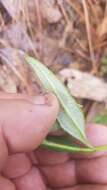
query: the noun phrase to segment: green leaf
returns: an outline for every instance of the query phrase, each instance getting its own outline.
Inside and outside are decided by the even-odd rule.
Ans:
[[[80,109],[80,108],[76,102],[69,93],[66,88],[56,77],[49,69],[37,60],[34,59],[34,58],[27,56],[26,57],[26,61],[29,63],[36,75],[38,77],[42,84],[45,89],[52,92],[56,94],[56,95],[59,100],[60,104],[62,108],[61,112],[58,117],[57,119],[59,124],[60,124],[61,128],[63,128],[66,132],[82,142],[83,143],[88,146],[90,146],[90,145],[85,135],[85,126],[84,117],[82,112]]]
[[[59,114],[58,119],[58,123],[59,121],[60,126],[62,126],[63,130],[67,132],[67,133],[71,135],[80,141],[84,144],[87,144],[85,145],[90,146],[89,143],[86,138],[84,134],[83,136],[83,132],[82,134],[78,128],[78,126],[74,125],[74,124],[71,118],[67,115],[65,111],[61,111]],[[85,135],[85,132],[84,133]]]
[[[67,136],[63,136],[59,138],[60,137],[54,137],[50,136],[45,140],[44,140],[42,144],[41,143],[40,147],[51,150],[60,152],[76,153],[92,153],[96,152],[107,151],[107,145],[103,145],[101,146],[84,148],[82,147],[77,147],[77,145],[75,145],[75,144],[71,142]]]
[[[49,136],[46,140],[45,139],[40,147],[55,151],[61,152],[76,153],[92,153],[97,151],[96,148],[83,148],[76,145],[69,140],[67,136],[63,136],[59,138],[60,137],[55,137]],[[101,147],[98,147],[98,150],[102,151]],[[102,148],[105,149],[105,148],[106,147]],[[107,150],[107,147],[106,148]]]
[[[61,129],[61,128],[57,120],[56,121],[54,124],[52,130],[51,128],[51,132],[55,132]]]
[[[105,110],[101,113],[95,116],[94,115],[93,122],[96,123],[107,125],[107,109]]]
[[[107,57],[103,57],[101,61],[102,64],[107,65]]]

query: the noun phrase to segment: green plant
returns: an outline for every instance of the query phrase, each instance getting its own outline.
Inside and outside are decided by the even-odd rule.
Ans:
[[[104,109],[106,110],[102,110],[104,111],[94,116],[93,121],[95,123],[97,123],[107,125],[107,109]]]
[[[44,89],[47,91],[54,92],[57,97],[59,101],[60,105],[60,112],[57,118],[56,125],[52,128],[56,127],[58,131],[58,129],[62,128],[66,133],[67,134],[61,137],[57,137],[48,136],[44,141],[41,146],[52,150],[62,151],[71,152],[78,152],[78,153],[82,152],[86,153],[93,152],[99,150],[103,150],[107,149],[106,145],[99,147],[93,147],[88,141],[85,134],[85,122],[83,113],[78,105],[72,96],[71,96],[66,88],[49,69],[37,60],[29,56],[25,56],[25,58],[27,62],[31,67],[36,75],[40,81]],[[81,142],[84,146],[85,147],[80,147],[78,144],[78,146],[73,143],[72,142],[72,137],[76,139]]]

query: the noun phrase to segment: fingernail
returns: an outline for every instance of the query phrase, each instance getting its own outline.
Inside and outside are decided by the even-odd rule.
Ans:
[[[43,96],[45,97],[45,101],[46,105],[51,106],[52,106],[53,102],[53,101],[55,97],[52,93],[47,93]]]
[[[44,93],[43,93],[38,96],[37,96],[33,99],[34,103],[34,104],[39,105],[43,105],[52,106],[53,102],[53,101],[55,97],[52,93],[48,93],[46,92]]]
[[[35,97],[34,96],[33,102],[34,100],[34,104],[39,105],[46,105],[45,95],[41,94],[42,95],[39,95]]]

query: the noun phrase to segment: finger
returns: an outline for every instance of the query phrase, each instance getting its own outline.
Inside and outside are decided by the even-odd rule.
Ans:
[[[74,187],[68,188],[54,189],[57,190],[106,190],[107,189],[107,185],[79,185]]]
[[[12,179],[23,176],[24,175],[31,169],[32,165],[31,161],[30,160],[26,154],[22,153],[17,153],[19,154],[15,154],[8,156],[8,158],[2,171],[3,175],[7,178]]]
[[[13,183],[9,180],[1,176],[0,177],[0,190],[16,190],[16,189]]]
[[[89,154],[82,154],[78,153],[80,154],[75,153],[77,154],[72,154],[72,153],[68,155],[68,153],[63,153],[55,152],[43,149],[39,149],[35,152],[36,158],[35,157],[36,161],[38,159],[39,164],[42,165],[48,165],[53,164],[51,165],[63,163],[69,160],[71,156],[72,159],[80,159],[99,157],[104,155],[107,154],[107,152],[99,152],[92,154],[93,153]],[[93,125],[88,125],[87,128],[87,136],[92,145],[95,146],[107,144],[107,127],[103,125],[99,125],[91,124]]]
[[[3,137],[2,131],[0,128],[0,172],[3,167],[7,159],[8,155],[8,151],[6,143]]]
[[[44,175],[48,185],[52,187],[52,188],[71,187],[77,184],[101,184],[106,185],[107,183],[107,158],[106,156],[104,157],[100,157],[92,159],[71,160],[71,161],[62,164],[50,166],[41,166],[40,169],[43,175]]]
[[[49,95],[40,96],[31,99],[28,97],[26,102],[26,98],[23,97],[25,96],[19,95],[17,99],[15,94],[15,100],[12,96],[12,100],[10,94],[8,98],[6,96],[5,100],[0,100],[0,120],[2,124],[3,133],[9,147],[12,151],[16,152],[25,151],[29,151],[35,149],[43,140],[49,131],[51,126],[53,125],[57,116],[59,107],[58,102],[55,96],[51,94],[47,94]]]
[[[41,165],[51,165],[60,164],[68,161],[69,159],[69,155],[68,153],[64,153],[58,152],[60,153],[52,151],[51,151],[44,149],[40,149],[40,148],[36,151],[35,152],[35,159],[37,159],[40,166]]]
[[[96,146],[107,145],[107,126],[106,126],[99,124],[91,124],[87,126],[86,131],[87,137],[93,146]],[[92,158],[99,157],[105,155],[107,155],[107,151],[102,151],[94,153],[89,154],[91,153],[82,154],[78,153],[80,154],[70,154],[70,157],[73,159],[78,159],[89,158],[87,159]]]
[[[42,177],[38,169],[36,168],[32,168],[32,170],[31,170],[25,175],[14,180],[13,180],[16,186],[17,190],[36,190],[34,189],[41,190],[46,190],[46,187],[42,179]]]
[[[107,126],[99,124],[92,124],[88,125],[86,129],[86,133],[88,138],[92,144],[94,146],[98,146],[102,145],[107,144]]]
[[[75,166],[75,161],[71,160],[73,161],[71,161],[64,163],[56,165],[44,166],[40,166],[40,170],[45,178],[47,185],[53,188],[57,188],[73,186],[77,184],[76,169],[75,170],[76,164]]]
[[[78,159],[74,161],[73,158],[71,161],[61,164],[53,166],[47,166],[41,167],[41,171],[42,171],[47,180],[47,183],[53,187],[57,187],[57,188],[66,186],[64,187],[72,186],[75,184],[80,182],[85,183],[99,183],[106,184],[107,182],[107,170],[106,172],[107,164],[107,159],[103,154],[105,153],[100,153],[100,157],[95,157],[99,155],[90,155],[91,158],[94,158],[92,159],[85,159],[87,158],[87,154],[86,156],[82,155],[81,156],[77,155],[78,158],[83,158],[81,159],[82,160]],[[91,125],[88,134],[91,141],[92,139],[93,144],[95,145],[99,143],[100,144],[106,143],[107,139],[107,128],[103,126],[93,125],[92,127]],[[56,173],[58,174],[56,178]],[[95,142],[94,139],[94,138],[96,138]],[[102,137],[99,136],[102,135]],[[98,128],[98,132],[97,130]]]
[[[87,183],[92,184],[94,183],[99,184],[97,183],[102,184],[107,184],[107,157],[105,156],[106,157],[102,157],[91,159],[77,160],[76,163],[76,170],[77,174],[76,174],[78,182],[81,183],[85,184]]]

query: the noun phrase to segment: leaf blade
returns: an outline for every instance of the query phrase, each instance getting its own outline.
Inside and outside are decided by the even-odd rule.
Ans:
[[[75,137],[75,138],[80,140],[84,145],[86,142],[89,147],[90,145],[85,136],[85,135],[82,134],[72,122],[72,121],[63,110],[62,112],[60,112],[58,117],[58,121],[61,126],[63,126],[63,130],[66,132],[68,132],[69,129],[69,134]]]
[[[88,146],[90,146],[85,135],[85,125],[83,113],[81,111],[79,106],[77,105],[75,100],[69,94],[67,90],[64,85],[60,82],[52,72],[41,63],[33,58],[28,56],[27,55],[26,60],[30,65],[38,77],[42,84],[45,88],[46,90],[50,90],[51,92],[55,93],[64,111],[62,111],[63,115],[64,116],[62,120],[61,121],[61,117],[58,116],[58,121],[63,129],[70,134],[71,134],[71,129],[67,124],[66,128],[64,127],[65,123],[64,118],[65,116],[67,120],[67,116],[69,119],[69,124],[71,120],[71,122],[72,126],[76,126],[74,127],[77,128],[78,138],[73,131],[73,127],[72,129],[72,136],[73,136]]]
[[[55,151],[61,152],[76,153],[92,153],[97,151],[96,148],[86,148],[78,147],[73,144],[71,144],[68,140],[68,143],[66,138],[64,139],[63,140],[57,137],[50,137],[48,138],[47,139],[43,141],[42,145],[40,147]]]

